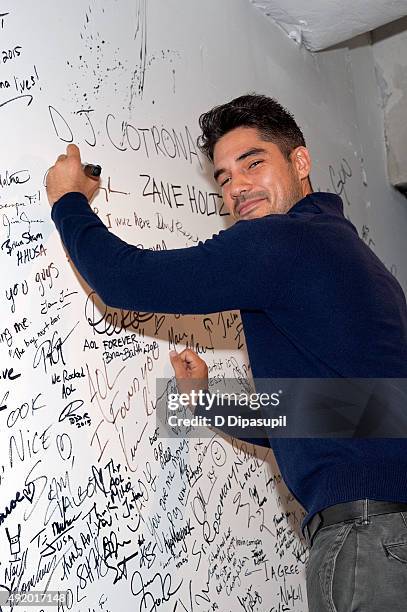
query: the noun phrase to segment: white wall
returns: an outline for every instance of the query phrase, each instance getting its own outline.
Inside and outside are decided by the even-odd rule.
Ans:
[[[386,26],[377,29],[372,32],[372,49],[375,65],[375,70],[380,92],[384,116],[385,141],[386,145],[387,165],[390,182],[403,188],[407,191],[407,17]]]
[[[371,246],[388,267],[392,269],[406,292],[407,288],[407,252],[405,238],[407,231],[407,198],[392,186],[388,171],[388,159],[386,149],[386,131],[385,127],[386,117],[392,113],[391,108],[399,102],[402,93],[389,75],[403,65],[403,55],[395,52],[395,47],[392,39],[371,44],[370,35],[362,35],[351,42],[347,53],[349,70],[355,94],[355,111],[357,119],[357,136],[360,143],[367,183],[363,199],[366,203],[366,222],[369,228],[369,235],[375,242]],[[391,120],[393,127],[391,148],[399,143],[403,146],[405,155],[405,142],[402,137],[407,123],[406,104],[399,106],[397,121],[399,132],[397,140],[395,135],[396,121]],[[389,80],[388,92],[393,92],[383,109],[383,73]],[[379,33],[385,29],[388,33],[395,27],[397,32],[398,24],[386,26],[377,31],[379,40]],[[395,154],[400,162],[402,158],[400,148]],[[384,73],[384,58],[386,58],[386,68]]]

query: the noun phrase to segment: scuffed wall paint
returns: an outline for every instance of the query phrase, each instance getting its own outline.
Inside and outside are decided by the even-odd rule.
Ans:
[[[393,0],[389,3],[382,0],[340,0],[314,0],[307,2],[303,0],[249,0],[268,17],[274,21],[287,35],[299,45],[304,44],[307,49],[314,51],[322,50],[395,20],[407,14],[407,0]]]
[[[377,67],[370,35],[365,34],[358,37],[349,43],[348,56],[348,66],[353,84],[355,110],[354,111],[357,121],[354,138],[360,149],[359,159],[363,180],[364,190],[363,194],[364,214],[358,225],[359,233],[365,241],[393,273],[402,285],[405,291],[407,290],[407,250],[405,244],[405,237],[407,230],[407,202],[405,197],[391,185],[387,170],[387,159],[385,137],[385,127],[383,103],[389,106],[396,94],[390,95],[390,82],[386,76],[381,82],[381,91],[377,83]],[[326,51],[316,56],[332,55],[334,51]]]
[[[387,167],[390,183],[405,193],[407,189],[407,17],[394,24],[390,24],[379,29],[372,33],[372,49],[377,83],[380,94],[384,118],[384,136],[386,145]]]

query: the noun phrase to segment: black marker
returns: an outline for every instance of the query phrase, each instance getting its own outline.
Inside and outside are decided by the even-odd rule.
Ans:
[[[82,166],[84,173],[90,178],[96,179],[100,177],[102,169],[100,165],[89,164],[87,163],[83,163]]]

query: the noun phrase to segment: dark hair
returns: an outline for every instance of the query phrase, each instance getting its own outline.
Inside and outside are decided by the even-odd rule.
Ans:
[[[238,127],[256,127],[264,140],[273,142],[278,145],[283,155],[288,159],[292,150],[299,146],[306,146],[304,137],[292,114],[274,99],[263,95],[253,93],[238,97],[225,104],[217,106],[200,116],[199,121],[202,133],[197,142],[199,148],[212,162],[214,149],[218,140],[228,132]]]

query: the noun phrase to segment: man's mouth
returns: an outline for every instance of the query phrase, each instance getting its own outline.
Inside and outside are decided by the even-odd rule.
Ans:
[[[238,206],[237,210],[238,216],[242,216],[246,214],[256,207],[258,203],[262,201],[265,198],[257,198],[250,200],[246,201]]]

